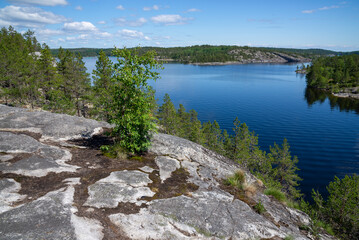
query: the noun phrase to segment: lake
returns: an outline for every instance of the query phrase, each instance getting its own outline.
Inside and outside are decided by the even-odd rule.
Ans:
[[[291,147],[291,153],[299,158],[299,174],[303,179],[300,184],[302,192],[310,196],[311,189],[318,189],[325,195],[325,187],[335,176],[342,177],[348,174],[359,173],[359,105],[358,101],[337,98],[320,91],[306,88],[305,76],[294,73],[298,65],[280,64],[257,64],[214,66],[199,66],[179,64],[165,64],[159,80],[150,84],[156,89],[156,95],[161,105],[164,94],[168,93],[176,107],[182,103],[187,110],[192,109],[197,110],[199,119],[203,122],[217,120],[222,129],[231,130],[233,121],[236,116],[259,136],[259,143],[262,149],[268,151],[270,146],[275,142],[280,145],[286,137]],[[95,66],[96,58],[84,58],[88,71],[92,72]],[[115,62],[115,57],[110,59]]]

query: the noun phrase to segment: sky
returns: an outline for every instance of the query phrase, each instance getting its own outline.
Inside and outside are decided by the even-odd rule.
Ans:
[[[101,48],[147,46],[171,47],[178,46],[187,46],[207,44],[212,45],[231,45],[261,47],[310,48],[320,48],[338,51],[352,51],[359,50],[359,0],[303,0],[299,1],[285,0],[166,0],[0,0],[0,27],[12,26],[18,31],[22,33],[29,29],[35,32],[35,36],[40,43],[45,43],[52,48],[62,47],[67,48],[87,47],[92,48]]]

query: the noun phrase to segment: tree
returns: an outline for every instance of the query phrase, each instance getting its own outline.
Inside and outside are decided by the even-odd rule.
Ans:
[[[67,113],[73,114],[75,113],[79,116],[86,116],[86,104],[89,97],[90,86],[90,82],[89,75],[86,71],[85,65],[80,54],[75,55],[68,50],[64,51],[60,48],[59,56],[59,62],[57,66],[58,72],[62,77],[62,81],[61,86],[63,94],[62,96],[64,104],[65,105],[63,109],[67,111]]]
[[[178,118],[177,120],[177,117],[176,110],[171,100],[169,95],[166,93],[163,100],[163,103],[159,109],[159,123],[164,129],[165,133],[169,134],[176,135]]]
[[[159,78],[159,73],[155,71],[162,67],[154,58],[155,52],[148,52],[141,56],[139,56],[136,50],[132,51],[125,49],[116,49],[112,52],[117,58],[118,62],[114,64],[114,75],[109,92],[111,99],[105,106],[106,113],[109,117],[109,122],[115,125],[112,132],[112,135],[118,144],[131,152],[140,152],[146,150],[150,144],[151,131],[155,131],[155,126],[154,117],[151,110],[155,107],[153,99],[154,98],[153,91],[148,84],[148,80],[155,80]]]
[[[190,115],[190,127],[188,139],[194,142],[201,144],[203,138],[201,129],[202,125],[200,121],[197,116],[198,115],[196,111],[192,109],[189,113]]]
[[[342,180],[335,176],[333,181],[327,186],[328,194],[326,201],[318,191],[312,191],[312,197],[315,203],[311,206],[304,202],[305,211],[314,219],[320,220],[330,224],[337,236],[343,239],[359,239],[359,175],[355,174],[351,176],[346,175]]]
[[[279,147],[275,142],[273,147],[270,145],[270,154],[268,154],[269,161],[271,162],[273,167],[271,175],[274,181],[279,183],[282,191],[283,191],[289,196],[294,199],[301,197],[300,191],[295,188],[295,187],[299,186],[298,181],[303,180],[295,172],[299,170],[296,165],[298,163],[298,159],[295,155],[292,159],[289,149],[290,148],[287,142],[287,139],[284,139],[282,146],[283,147]]]
[[[111,79],[112,79],[114,73],[113,64],[105,53],[102,49],[99,54],[98,59],[96,62],[96,69],[93,70],[93,100],[95,113],[98,119],[104,120],[108,121],[108,116],[104,113],[104,109],[107,102],[111,100],[108,94],[110,87],[112,83]]]

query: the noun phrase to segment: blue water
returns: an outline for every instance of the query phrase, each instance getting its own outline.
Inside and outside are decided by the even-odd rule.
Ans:
[[[331,103],[325,93],[321,93],[321,101],[306,98],[312,92],[306,93],[305,76],[294,73],[297,65],[271,64],[258,64],[215,66],[198,66],[178,64],[165,64],[159,80],[150,84],[154,87],[160,104],[165,93],[169,94],[175,106],[182,103],[186,109],[195,109],[201,121],[216,120],[223,129],[231,130],[233,120],[237,117],[259,135],[259,142],[262,149],[268,151],[270,146],[275,142],[281,144],[286,137],[291,147],[291,153],[299,158],[299,174],[303,179],[300,188],[308,196],[313,188],[319,190],[325,194],[325,188],[335,175],[339,177],[354,173],[359,174],[359,106],[357,102],[350,108],[343,104],[336,97]],[[95,65],[96,58],[84,58],[87,68],[91,72]]]

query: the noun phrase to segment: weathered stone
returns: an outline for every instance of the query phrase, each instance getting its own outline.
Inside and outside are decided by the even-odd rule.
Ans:
[[[15,202],[23,199],[27,196],[25,195],[21,195],[17,192],[21,189],[21,185],[14,180],[12,179],[8,179],[4,178],[6,179],[0,179],[0,213],[7,211],[14,207],[10,206]]]
[[[0,132],[0,152],[13,153],[30,153],[29,157],[20,160],[13,163],[1,161],[0,164],[0,170],[4,173],[14,173],[29,176],[35,176],[39,177],[47,175],[50,172],[75,172],[78,167],[64,163],[71,159],[71,154],[66,150],[56,147],[43,144],[31,137],[21,134],[16,134],[9,132]]]
[[[171,173],[177,169],[180,168],[180,162],[175,159],[168,157],[162,156],[158,156],[160,157],[156,157],[155,161],[160,170],[160,178],[162,182],[171,176]]]
[[[103,239],[102,228],[98,221],[81,218],[73,214],[78,210],[72,205],[74,191],[73,187],[67,187],[67,189],[51,192],[44,196],[32,202],[13,209],[0,214],[0,239],[14,240],[15,239],[52,239],[56,240],[61,239],[67,239],[71,240],[76,239]]]
[[[0,104],[0,129],[23,131],[27,130],[32,132],[41,133],[45,138],[49,138],[57,140],[62,140],[83,137],[89,137],[96,132],[99,128],[106,127],[110,127],[110,125],[106,123],[84,118],[71,116],[63,114],[56,114],[44,111],[37,111],[31,112],[24,109],[13,108]]]
[[[5,155],[0,155],[0,160],[1,162],[5,162],[10,160],[14,158],[14,156],[10,154],[3,154]]]
[[[143,166],[145,167],[139,168],[139,169],[147,173],[150,173],[154,171],[154,169],[148,166]]]
[[[89,206],[100,208],[106,207],[107,208],[113,208],[117,207],[118,203],[123,202],[137,203],[135,204],[139,205],[145,202],[137,200],[144,196],[151,197],[156,193],[151,191],[148,187],[144,187],[153,181],[148,177],[148,175],[139,171],[122,171],[112,172],[111,175],[106,178],[102,179],[98,181],[94,184],[88,187],[89,197],[84,205]]]

